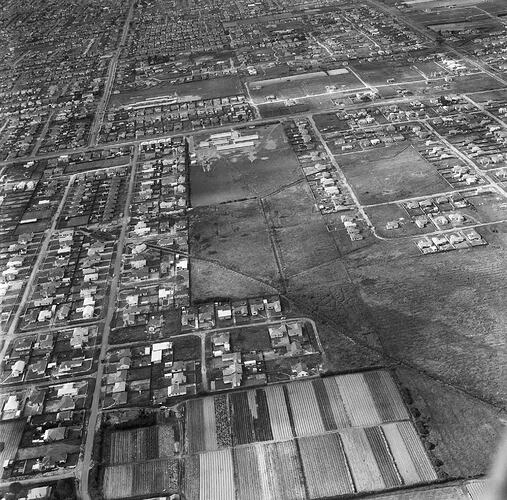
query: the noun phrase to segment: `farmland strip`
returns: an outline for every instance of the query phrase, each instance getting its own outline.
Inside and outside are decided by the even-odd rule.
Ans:
[[[207,397],[202,400],[202,406],[204,425],[204,435],[205,451],[212,451],[218,449],[217,442],[216,428],[215,415],[215,408],[214,401],[213,397]]]
[[[339,388],[336,382],[335,377],[328,377],[323,379],[323,383],[325,387],[327,393],[334,419],[338,429],[350,427],[351,425],[350,420],[346,412],[345,408]]]
[[[377,411],[376,406],[365,380],[361,374],[351,374],[334,377],[338,386],[348,415],[353,426],[366,426],[381,424],[381,419]]]
[[[380,471],[363,428],[350,428],[340,432],[345,452],[347,456],[355,483],[358,492],[371,491],[386,488]]]
[[[420,482],[420,477],[405,443],[400,433],[397,423],[390,423],[382,425],[383,431],[389,445],[396,464],[401,475],[404,483],[408,485]]]
[[[266,395],[264,389],[257,389],[255,392],[257,408],[257,418],[254,418],[254,427],[255,439],[259,441],[265,441],[274,439],[271,427],[270,416]]]
[[[389,373],[385,371],[375,371],[371,372],[366,372],[364,376],[376,405],[378,412],[383,422],[409,419],[408,413],[401,397],[397,386]]]
[[[193,453],[205,450],[204,424],[203,403],[203,399],[187,400],[187,419],[186,417],[187,425],[187,446],[190,453]]]
[[[325,431],[324,425],[320,414],[316,396],[311,381],[305,381],[286,385],[288,393],[295,426],[296,435],[300,436],[318,434]]]
[[[232,456],[230,448],[216,451],[200,454],[200,500],[235,500],[235,494]]]
[[[274,443],[258,444],[257,448],[259,464],[259,470],[262,481],[262,496],[258,497],[264,500],[302,500],[306,498],[303,475],[295,443],[293,440]]]
[[[472,500],[480,500],[486,498],[487,491],[486,484],[487,484],[485,480],[477,480],[475,481],[471,481],[466,484],[465,488]]]
[[[200,489],[200,460],[199,455],[192,455],[185,458],[185,467],[183,485],[185,496],[187,500],[199,500],[200,496],[199,487]]]
[[[246,392],[239,392],[237,393],[231,393],[229,396],[231,415],[231,422],[233,442],[234,445],[247,444],[253,442],[253,423],[250,411],[248,396]]]
[[[254,446],[243,446],[233,450],[233,458],[237,479],[238,499],[243,500],[257,500],[261,498],[260,494],[262,486],[259,472],[259,468],[256,451]]]
[[[287,406],[285,400],[283,386],[277,385],[267,387],[264,389],[266,396],[271,424],[273,439],[278,440],[284,440],[292,437],[292,430],[290,424]]]
[[[319,410],[324,427],[326,431],[334,430],[338,429],[332,412],[328,394],[325,387],[322,379],[317,379],[312,381],[312,384],[314,389]]]
[[[354,489],[338,432],[319,436],[305,437],[298,439],[304,473],[309,493],[311,499],[330,497],[347,494],[354,493]]]
[[[365,432],[379,468],[386,487],[391,488],[399,486],[402,484],[401,477],[397,469],[388,447],[387,443],[380,427],[371,427],[369,428],[365,428]]]
[[[105,467],[103,485],[103,495],[106,500],[119,499],[124,499],[132,496],[132,485],[133,479],[132,464],[126,464],[122,465]]]
[[[429,460],[425,450],[418,435],[415,430],[411,422],[405,421],[397,424],[406,446],[409,453],[415,466],[421,481],[433,481],[437,479],[437,476]]]

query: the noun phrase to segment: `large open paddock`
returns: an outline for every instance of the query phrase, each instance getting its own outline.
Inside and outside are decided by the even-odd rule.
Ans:
[[[362,204],[368,205],[427,195],[449,190],[449,185],[438,173],[435,168],[423,158],[412,145],[403,144],[365,152],[335,156],[348,181]]]

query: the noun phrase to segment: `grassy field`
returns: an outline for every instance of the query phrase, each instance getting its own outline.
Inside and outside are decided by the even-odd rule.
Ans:
[[[240,131],[244,135],[255,133],[259,135],[259,140],[255,147],[233,152],[218,152],[214,149],[202,148],[198,150],[198,165],[190,169],[191,195],[192,206],[196,207],[213,204],[267,194],[302,177],[296,157],[287,141],[281,125],[275,124],[261,127],[250,128]],[[196,138],[196,143],[207,139],[210,135],[204,134]],[[203,163],[209,164],[203,169]]]
[[[337,161],[362,204],[366,205],[386,202],[445,191],[449,189],[449,185],[439,175],[434,167],[421,157],[414,147],[405,144],[354,154],[337,156]]]
[[[192,262],[191,285],[191,295],[192,301],[203,302],[209,301],[218,298],[242,299],[246,297],[252,297],[270,294],[277,293],[276,289],[264,283],[237,273],[233,271],[228,271],[221,266],[213,263],[194,259]]]
[[[278,279],[276,263],[271,247],[270,240],[260,204],[257,200],[247,200],[198,209],[194,210],[190,228],[190,246],[192,255],[198,257],[217,261],[227,268],[273,283]],[[203,277],[198,275],[193,268],[192,277],[200,282],[204,281]]]
[[[505,404],[507,391],[498,367],[502,365],[500,347],[504,343],[507,317],[503,304],[505,277],[505,235],[497,227],[484,231],[488,246],[458,253],[441,253],[427,258],[403,252],[403,245],[413,245],[409,242],[400,243],[393,247],[379,246],[377,251],[370,246],[367,253],[360,251],[348,256],[346,264],[353,280],[358,284],[363,305],[375,319],[375,331],[386,354],[405,361],[446,381],[498,404]]]
[[[374,85],[379,85],[386,84],[387,80],[394,79],[394,83],[400,83],[410,81],[420,80],[423,78],[421,74],[409,66],[399,65],[401,66],[387,65],[380,63],[364,63],[362,64],[354,65],[354,69],[367,84]]]
[[[315,208],[314,201],[309,188],[305,182],[293,186],[265,199],[264,204],[270,224],[274,230],[276,243],[282,263],[284,276],[288,277],[334,259],[338,258],[338,251],[332,237],[326,228],[319,211]]]

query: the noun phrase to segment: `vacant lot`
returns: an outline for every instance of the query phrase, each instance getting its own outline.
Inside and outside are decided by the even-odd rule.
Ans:
[[[399,83],[419,80],[423,79],[422,75],[414,69],[409,66],[402,66],[387,65],[380,63],[365,63],[363,64],[354,66],[355,70],[366,83],[372,85],[379,85],[386,84],[387,80],[394,79],[394,83]]]
[[[192,256],[216,261],[227,268],[272,283],[278,279],[276,263],[271,246],[268,232],[260,204],[257,200],[247,200],[198,209],[193,212],[190,230],[190,245]],[[192,274],[194,280],[196,273],[194,268]],[[199,276],[198,281],[204,281],[203,277]]]
[[[280,124],[274,124],[262,127],[249,128],[241,130],[241,135],[259,134],[259,139],[254,147],[226,152],[218,152],[213,148],[202,148],[198,150],[198,165],[190,169],[191,195],[191,201],[193,207],[215,204],[254,196],[265,195],[302,177],[302,173],[296,157],[291,148]],[[209,134],[196,137],[196,143],[209,138]]]
[[[337,156],[337,160],[361,203],[366,205],[386,202],[445,191],[449,189],[449,185],[441,178],[434,167],[421,157],[413,146],[404,144],[361,153]]]
[[[274,230],[276,245],[280,258],[284,276],[288,277],[337,258],[339,254],[332,235],[328,232],[320,213],[315,207],[315,203],[307,183],[299,183],[265,199],[264,205],[270,225]]]
[[[240,299],[277,293],[276,289],[260,281],[226,269],[223,266],[210,262],[194,259],[192,262],[191,285],[191,293],[192,301],[197,302],[204,302],[220,298]]]

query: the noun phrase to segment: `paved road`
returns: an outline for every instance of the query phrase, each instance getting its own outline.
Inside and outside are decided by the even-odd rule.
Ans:
[[[88,492],[89,473],[92,463],[92,455],[95,436],[99,423],[98,419],[99,411],[99,403],[101,391],[101,382],[104,370],[104,363],[102,362],[105,358],[109,344],[108,343],[111,322],[114,314],[121,270],[122,257],[130,215],[130,207],[135,181],[135,174],[139,148],[136,148],[131,161],[131,169],[129,185],[125,205],[122,227],[118,242],[115,260],[113,277],[110,288],[106,308],[106,312],[104,328],[102,334],[102,341],[97,372],[96,375],[95,386],[90,411],[86,435],[85,447],[82,459],[78,465],[78,474],[80,494],[81,500],[90,500],[89,490]]]

